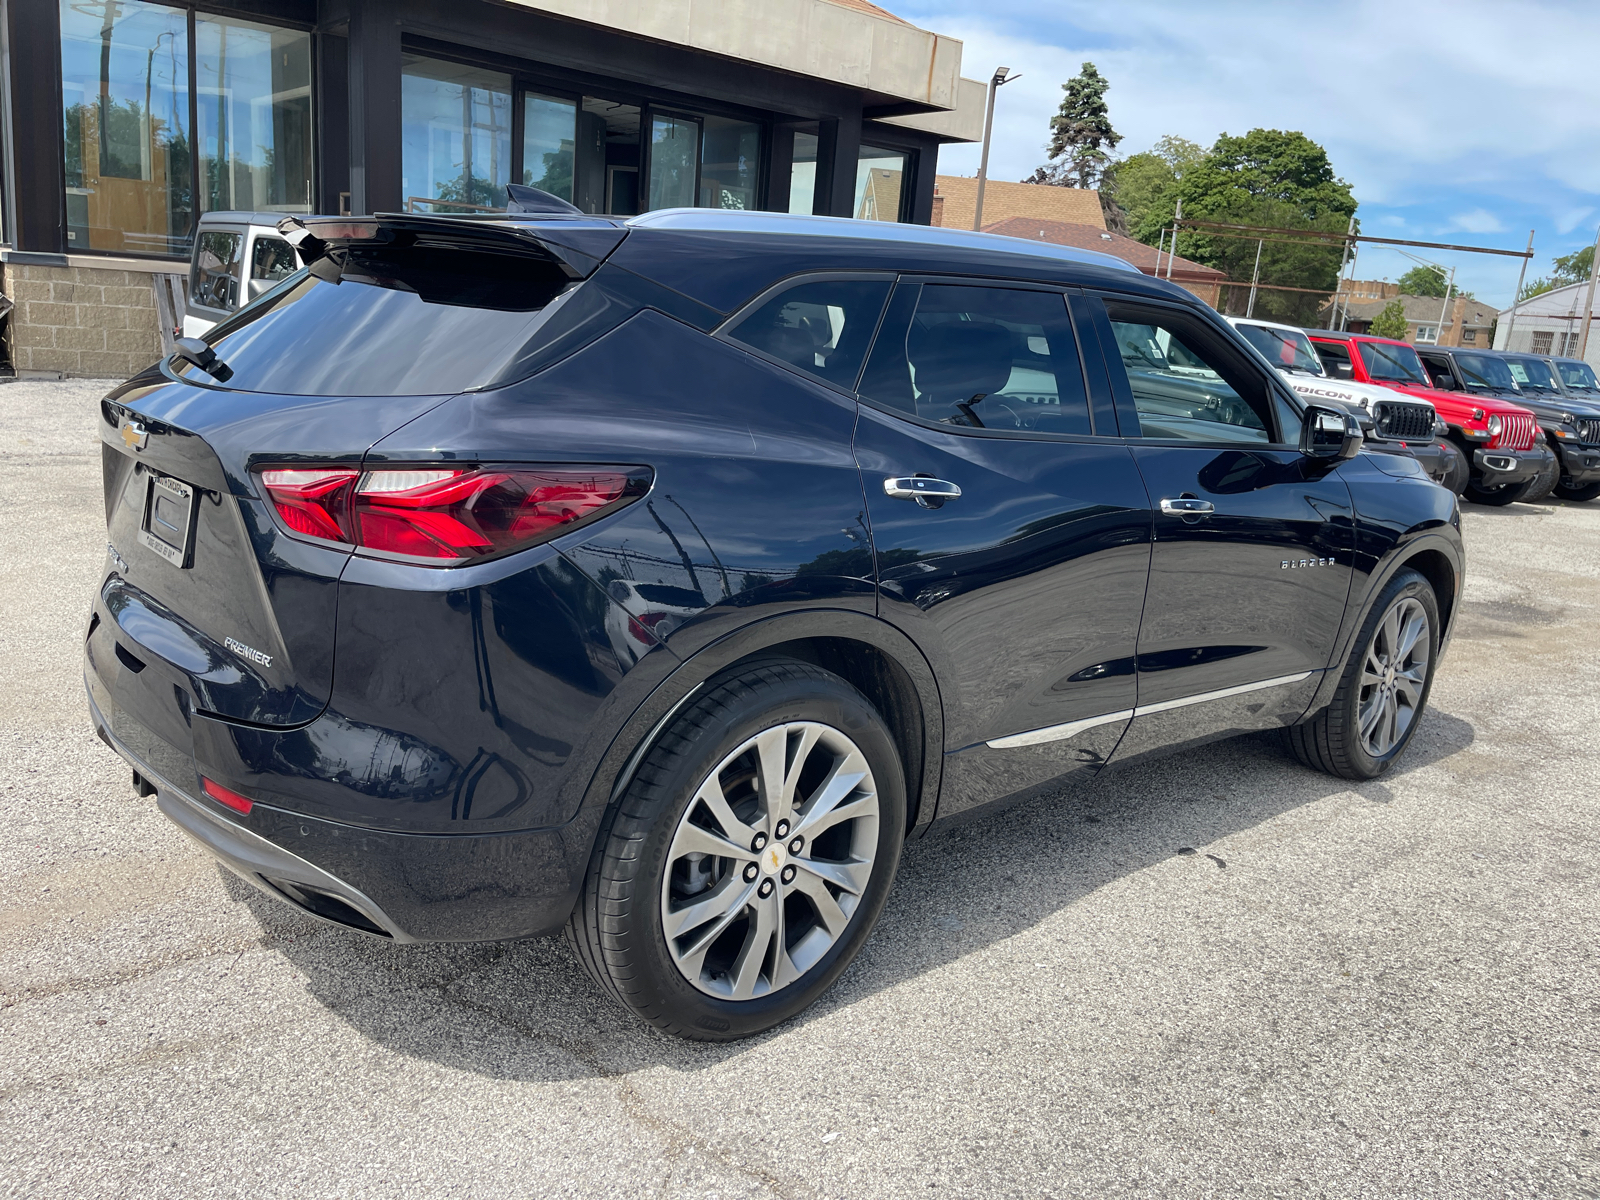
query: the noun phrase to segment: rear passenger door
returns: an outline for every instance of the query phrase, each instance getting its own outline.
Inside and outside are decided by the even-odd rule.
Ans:
[[[1134,653],[1149,561],[1150,508],[1133,456],[1118,436],[1108,397],[1100,354],[1082,355],[1066,291],[1022,284],[903,278],[896,286],[858,390],[862,401],[855,440],[876,554],[880,614],[907,632],[931,659],[942,685],[947,745],[941,816],[1008,794],[1077,767],[1098,767],[1108,759],[1135,706]],[[943,501],[927,499],[929,489],[960,493]]]
[[[1210,321],[1184,306],[1105,295],[1096,313],[1120,420],[1153,504],[1154,537],[1149,584],[1139,636],[1137,716],[1117,753],[1119,762],[1145,751],[1288,723],[1302,715],[1335,644],[1353,579],[1354,530],[1350,490],[1335,470],[1302,456],[1297,448],[1299,411],[1280,384]]]

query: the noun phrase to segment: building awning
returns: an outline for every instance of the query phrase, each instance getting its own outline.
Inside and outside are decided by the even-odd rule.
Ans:
[[[961,77],[962,42],[921,29],[864,0],[781,0],[759,4],[744,0],[502,0],[511,5],[653,41],[669,44],[861,90],[869,117],[879,108],[883,120],[958,142],[981,139],[985,84]]]

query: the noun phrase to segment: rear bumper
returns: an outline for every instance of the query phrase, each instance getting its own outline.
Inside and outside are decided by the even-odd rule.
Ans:
[[[594,830],[583,818],[559,829],[502,834],[431,836],[374,831],[304,816],[260,804],[237,820],[199,795],[192,757],[186,770],[175,770],[173,761],[154,762],[131,747],[139,723],[98,690],[90,673],[88,703],[96,733],[156,790],[158,808],[205,851],[259,891],[320,920],[391,942],[468,942],[509,940],[546,935],[561,929],[573,908],[587,863]]]
[[[1549,463],[1553,453],[1541,440],[1528,450],[1516,451],[1478,448],[1474,450],[1472,458],[1473,483],[1481,487],[1498,487],[1509,484],[1518,484],[1534,478]]]

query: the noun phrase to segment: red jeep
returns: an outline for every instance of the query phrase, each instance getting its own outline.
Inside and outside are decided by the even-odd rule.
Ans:
[[[1530,410],[1499,399],[1434,388],[1413,346],[1402,341],[1362,334],[1307,329],[1308,335],[1330,377],[1384,386],[1428,399],[1451,430],[1449,435],[1470,463],[1471,475],[1465,498],[1482,504],[1503,505],[1516,501],[1534,485],[1553,457]]]

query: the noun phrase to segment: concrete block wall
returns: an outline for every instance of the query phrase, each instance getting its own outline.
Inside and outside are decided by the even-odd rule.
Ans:
[[[19,373],[48,372],[73,376],[127,378],[161,358],[162,345],[156,300],[150,272],[74,265],[52,266],[7,262],[3,264],[3,290],[15,303],[6,323],[5,339],[12,365]]]

